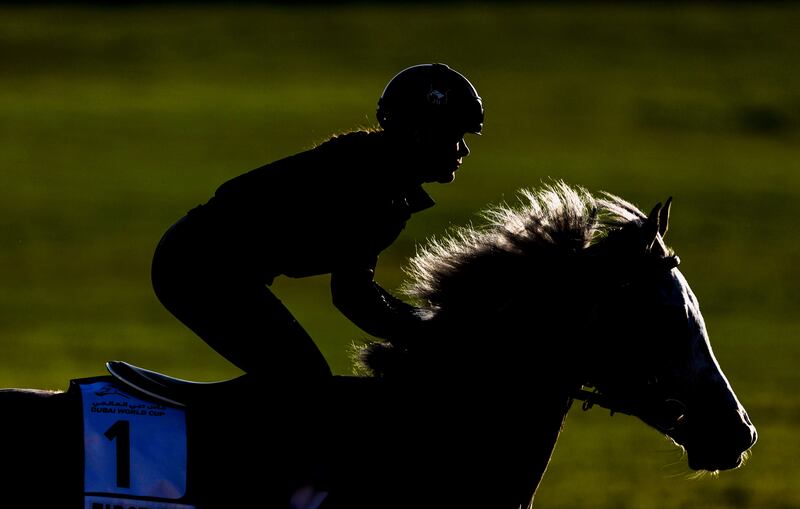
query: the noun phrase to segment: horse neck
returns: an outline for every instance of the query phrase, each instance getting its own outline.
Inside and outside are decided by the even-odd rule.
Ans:
[[[458,439],[452,444],[453,464],[458,465],[455,483],[468,499],[460,500],[461,493],[455,493],[453,502],[478,506],[475,501],[485,502],[489,507],[525,507],[531,500],[547,468],[570,405],[570,386],[547,370],[534,369],[530,371],[507,371],[503,373],[489,373],[425,382],[419,389],[422,399],[431,403],[423,413],[433,422],[432,435],[447,436],[457,429],[459,437],[470,437],[466,443]]]
[[[504,456],[509,458],[501,470],[508,483],[506,489],[516,494],[515,503],[524,507],[531,502],[547,468],[571,404],[571,396],[580,385],[582,366],[580,350],[584,340],[581,327],[574,319],[574,315],[562,316],[565,306],[553,308],[541,314],[551,319],[550,323],[536,328],[534,333],[520,326],[511,326],[497,336],[525,342],[525,352],[518,357],[511,353],[506,375],[499,376],[486,385],[486,397],[491,401],[493,391],[496,399],[487,405],[488,415],[500,415],[503,420],[495,431],[499,435],[503,435]]]
[[[487,313],[478,322],[459,316],[440,315],[442,329],[436,338],[454,338],[449,348],[420,356],[409,373],[413,373],[416,385],[409,399],[414,409],[406,414],[425,417],[426,427],[420,428],[417,416],[404,429],[415,429],[424,435],[414,442],[431,445],[423,451],[436,450],[446,468],[437,469],[437,460],[428,458],[437,475],[446,470],[450,473],[455,491],[449,505],[523,508],[529,504],[547,468],[571,402],[570,396],[576,387],[573,359],[568,353],[579,337],[562,325],[574,322],[557,315],[556,306],[551,302],[542,313],[536,328],[531,328],[530,316],[519,310],[509,310],[509,316],[517,317],[515,323]],[[518,317],[526,317],[526,324],[521,324]],[[417,378],[418,373],[432,374]]]
[[[530,418],[530,436],[536,440],[530,444],[531,452],[529,467],[530,482],[533,489],[531,496],[532,501],[548,466],[558,439],[563,428],[564,423],[572,401],[570,397],[561,391],[551,397],[538,402],[537,410]]]
[[[542,385],[534,386],[522,386],[517,382],[511,385],[504,381],[499,383],[490,383],[477,395],[465,395],[461,412],[452,412],[461,425],[462,431],[485,442],[481,444],[471,443],[468,458],[463,459],[467,465],[471,460],[475,463],[467,467],[475,473],[465,484],[470,497],[480,498],[484,494],[490,507],[526,507],[534,495],[542,479],[550,460],[570,405],[569,395],[560,387]]]

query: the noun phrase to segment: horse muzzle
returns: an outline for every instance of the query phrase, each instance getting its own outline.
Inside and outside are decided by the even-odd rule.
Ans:
[[[711,471],[730,470],[740,467],[748,456],[751,449],[758,439],[758,433],[743,408],[736,411],[737,422],[727,427],[719,426],[703,426],[702,430],[689,430],[685,443],[681,443],[687,451],[689,467],[693,470],[702,471]]]

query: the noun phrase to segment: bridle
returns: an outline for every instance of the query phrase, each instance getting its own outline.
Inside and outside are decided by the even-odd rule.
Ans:
[[[575,391],[571,397],[575,400],[583,401],[581,407],[583,411],[587,411],[594,407],[595,405],[609,410],[612,416],[616,413],[620,413],[628,415],[635,415],[635,410],[632,406],[621,400],[607,396],[595,388],[588,390],[583,386]]]
[[[596,387],[588,391],[585,385],[578,389],[571,395],[571,399],[583,401],[581,407],[583,411],[588,411],[596,405],[609,410],[611,416],[618,413],[639,417],[644,419],[658,430],[664,433],[671,432],[686,424],[688,410],[686,404],[678,398],[666,397],[659,387],[659,382],[655,379],[652,383],[648,383],[646,390],[640,392],[638,396],[617,397],[602,393]],[[664,420],[658,419],[657,409],[664,413]]]
[[[672,432],[685,425],[687,421],[688,407],[684,401],[674,396],[673,391],[665,390],[663,383],[655,376],[650,376],[646,381],[633,390],[620,391],[623,394],[613,394],[602,391],[593,385],[584,383],[571,394],[571,400],[582,400],[582,410],[587,411],[596,406],[609,410],[612,417],[616,412],[641,418],[660,431],[664,433]],[[665,270],[670,271],[679,266],[680,260],[675,254],[656,259],[658,271]],[[620,290],[628,286],[624,285]]]

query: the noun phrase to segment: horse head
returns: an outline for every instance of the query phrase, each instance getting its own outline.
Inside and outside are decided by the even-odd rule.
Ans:
[[[406,294],[421,301],[434,333],[398,342],[374,342],[361,350],[361,359],[374,375],[390,377],[394,372],[417,380],[424,373],[439,369],[447,380],[458,384],[472,376],[484,386],[494,384],[494,393],[524,397],[525,392],[538,394],[540,408],[543,396],[586,399],[585,408],[594,404],[637,416],[687,449],[691,469],[711,471],[736,468],[756,439],[756,431],[714,357],[697,299],[678,268],[679,258],[663,243],[668,227],[671,200],[656,206],[648,216],[631,204],[610,194],[598,199],[582,189],[559,183],[536,190],[522,192],[520,207],[499,206],[484,212],[488,225],[458,229],[443,239],[433,240],[411,260]],[[588,395],[583,386],[594,387],[596,392]]]
[[[585,408],[595,402],[612,410],[632,414],[669,437],[687,451],[690,469],[711,471],[731,469],[740,466],[757,437],[756,431],[714,356],[698,301],[678,267],[679,259],[665,245],[663,239],[668,227],[670,200],[662,207],[659,203],[647,217],[620,200],[610,197],[609,206],[621,206],[640,217],[611,232],[592,248],[605,266],[602,276],[607,291],[598,302],[585,362],[589,378],[584,383],[595,388],[598,395],[588,397]],[[627,255],[618,254],[622,245]]]

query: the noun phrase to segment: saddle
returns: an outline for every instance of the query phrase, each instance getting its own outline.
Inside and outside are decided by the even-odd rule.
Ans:
[[[108,372],[116,379],[128,387],[142,394],[164,403],[174,406],[183,407],[199,401],[206,401],[237,393],[246,392],[252,389],[252,383],[249,376],[245,375],[229,380],[210,382],[196,382],[173,377],[133,365],[123,361],[110,361],[105,364]]]
[[[139,393],[169,405],[183,408],[194,404],[234,399],[238,397],[245,398],[264,388],[257,377],[247,374],[228,380],[208,382],[190,381],[170,376],[133,365],[123,361],[110,361],[105,364],[108,372],[122,384]],[[305,386],[297,380],[290,386],[282,386],[277,390],[269,391],[270,397],[279,400],[288,401],[298,397],[306,402],[311,394],[317,399],[327,399],[333,392],[346,397],[358,393],[362,398],[381,390],[381,381],[373,378],[355,376],[333,375],[326,385],[310,384]]]

